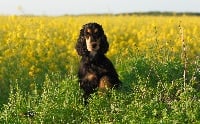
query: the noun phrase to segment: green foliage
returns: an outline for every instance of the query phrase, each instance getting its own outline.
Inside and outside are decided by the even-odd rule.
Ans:
[[[183,85],[183,80],[177,70],[182,68],[181,63],[177,61],[163,64],[161,63],[156,66],[152,66],[152,62],[143,58],[129,58],[129,60],[123,63],[115,62],[116,66],[120,70],[120,76],[123,82],[123,87],[119,90],[109,90],[105,93],[95,93],[89,100],[89,104],[85,106],[81,98],[82,94],[77,82],[77,77],[72,74],[63,78],[59,73],[48,75],[47,74],[41,92],[36,84],[34,90],[26,91],[20,88],[17,81],[11,85],[10,91],[9,102],[3,106],[0,116],[0,122],[3,123],[139,123],[137,122],[146,123],[200,123],[200,93],[192,84],[198,83],[198,80],[192,80],[193,83],[189,82],[185,88]],[[127,68],[124,72],[119,68]],[[177,76],[168,76],[172,73]]]

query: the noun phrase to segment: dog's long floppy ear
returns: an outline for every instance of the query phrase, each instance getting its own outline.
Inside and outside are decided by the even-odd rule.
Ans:
[[[83,27],[80,31],[79,38],[78,36],[77,42],[75,48],[78,54],[78,55],[83,56],[88,54],[88,51],[86,45],[84,34],[84,25]]]
[[[104,54],[108,51],[109,47],[109,43],[108,43],[106,35],[103,33],[102,37],[101,35],[100,49],[100,51],[99,49],[100,53]]]

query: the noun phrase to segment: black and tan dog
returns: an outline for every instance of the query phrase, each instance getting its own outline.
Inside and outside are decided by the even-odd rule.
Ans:
[[[102,26],[96,23],[89,23],[84,25],[80,31],[80,34],[76,44],[76,49],[78,54],[82,57],[80,63],[78,74],[79,81],[80,85],[80,88],[84,90],[84,96],[85,100],[93,93],[98,90],[110,88],[117,88],[120,86],[121,82],[118,77],[118,75],[113,65],[109,59],[105,56],[105,54],[108,50],[109,46],[106,35],[104,33]]]

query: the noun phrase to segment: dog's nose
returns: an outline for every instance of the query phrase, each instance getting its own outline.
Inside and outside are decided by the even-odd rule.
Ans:
[[[92,44],[92,48],[96,48],[97,44]]]
[[[92,36],[90,36],[90,41],[92,42],[96,42],[96,39]]]

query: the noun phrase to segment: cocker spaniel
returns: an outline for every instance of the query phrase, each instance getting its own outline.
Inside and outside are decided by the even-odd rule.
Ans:
[[[108,50],[109,49],[109,45],[107,41],[107,38],[101,25],[100,25],[96,23],[89,23],[84,25],[80,31],[80,35],[79,36],[75,47],[78,54],[82,57],[80,63],[79,68],[78,75],[80,86],[80,87],[84,92],[83,96],[86,101],[90,95],[98,90],[102,91],[108,88],[117,88],[121,85],[121,81],[119,80],[118,75],[113,65],[109,59],[104,55]]]

